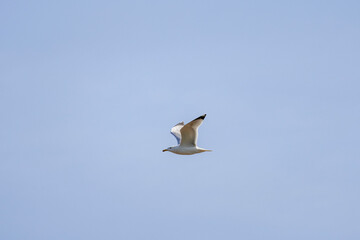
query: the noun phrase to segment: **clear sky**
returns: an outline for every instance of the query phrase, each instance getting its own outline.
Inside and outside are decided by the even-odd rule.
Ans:
[[[64,240],[131,239],[182,240],[214,239],[279,240],[360,239],[360,136],[360,1],[54,1],[5,1],[0,2],[0,240]],[[205,113],[207,117],[199,130],[198,146],[214,151],[190,156],[181,156],[160,151],[177,143],[169,132],[171,127],[181,121],[187,122]]]

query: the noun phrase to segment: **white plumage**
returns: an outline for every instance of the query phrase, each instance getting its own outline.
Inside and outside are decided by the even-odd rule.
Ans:
[[[188,155],[199,153],[207,151],[212,151],[210,150],[209,150],[197,147],[198,128],[202,123],[206,116],[206,114],[203,115],[184,125],[184,122],[181,122],[175,125],[171,130],[171,135],[172,133],[175,137],[179,145],[178,146],[170,147],[166,149],[163,150],[163,152],[168,151],[175,153],[175,154]]]

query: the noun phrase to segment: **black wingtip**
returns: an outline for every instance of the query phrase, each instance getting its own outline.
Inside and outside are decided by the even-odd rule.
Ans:
[[[206,114],[203,115],[197,118],[198,119],[203,119],[204,120],[206,116]]]

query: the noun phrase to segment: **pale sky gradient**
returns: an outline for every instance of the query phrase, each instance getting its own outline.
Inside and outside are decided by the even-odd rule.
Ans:
[[[79,240],[117,239],[192,240],[204,239],[249,240],[355,240],[360,239],[360,126],[360,1],[74,1],[20,1],[0,3],[0,171],[0,240]],[[181,121],[187,122],[205,113],[207,117],[200,128],[199,145],[214,151],[187,157],[160,151],[177,143],[169,132],[171,127]]]

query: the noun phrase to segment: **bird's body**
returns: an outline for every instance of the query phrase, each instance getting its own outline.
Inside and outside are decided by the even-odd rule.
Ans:
[[[171,149],[167,149],[167,151],[174,152],[172,153],[183,155],[190,155],[207,151],[211,151],[212,150],[208,150],[197,147],[189,147],[173,146],[175,147],[171,147]]]
[[[177,140],[179,145],[165,149],[162,151],[169,151],[176,154],[185,155],[190,155],[203,152],[210,151],[212,150],[209,150],[197,147],[197,144],[198,128],[206,117],[206,114],[205,114],[184,125],[184,122],[179,123],[172,128],[171,130],[171,134],[173,134]]]

